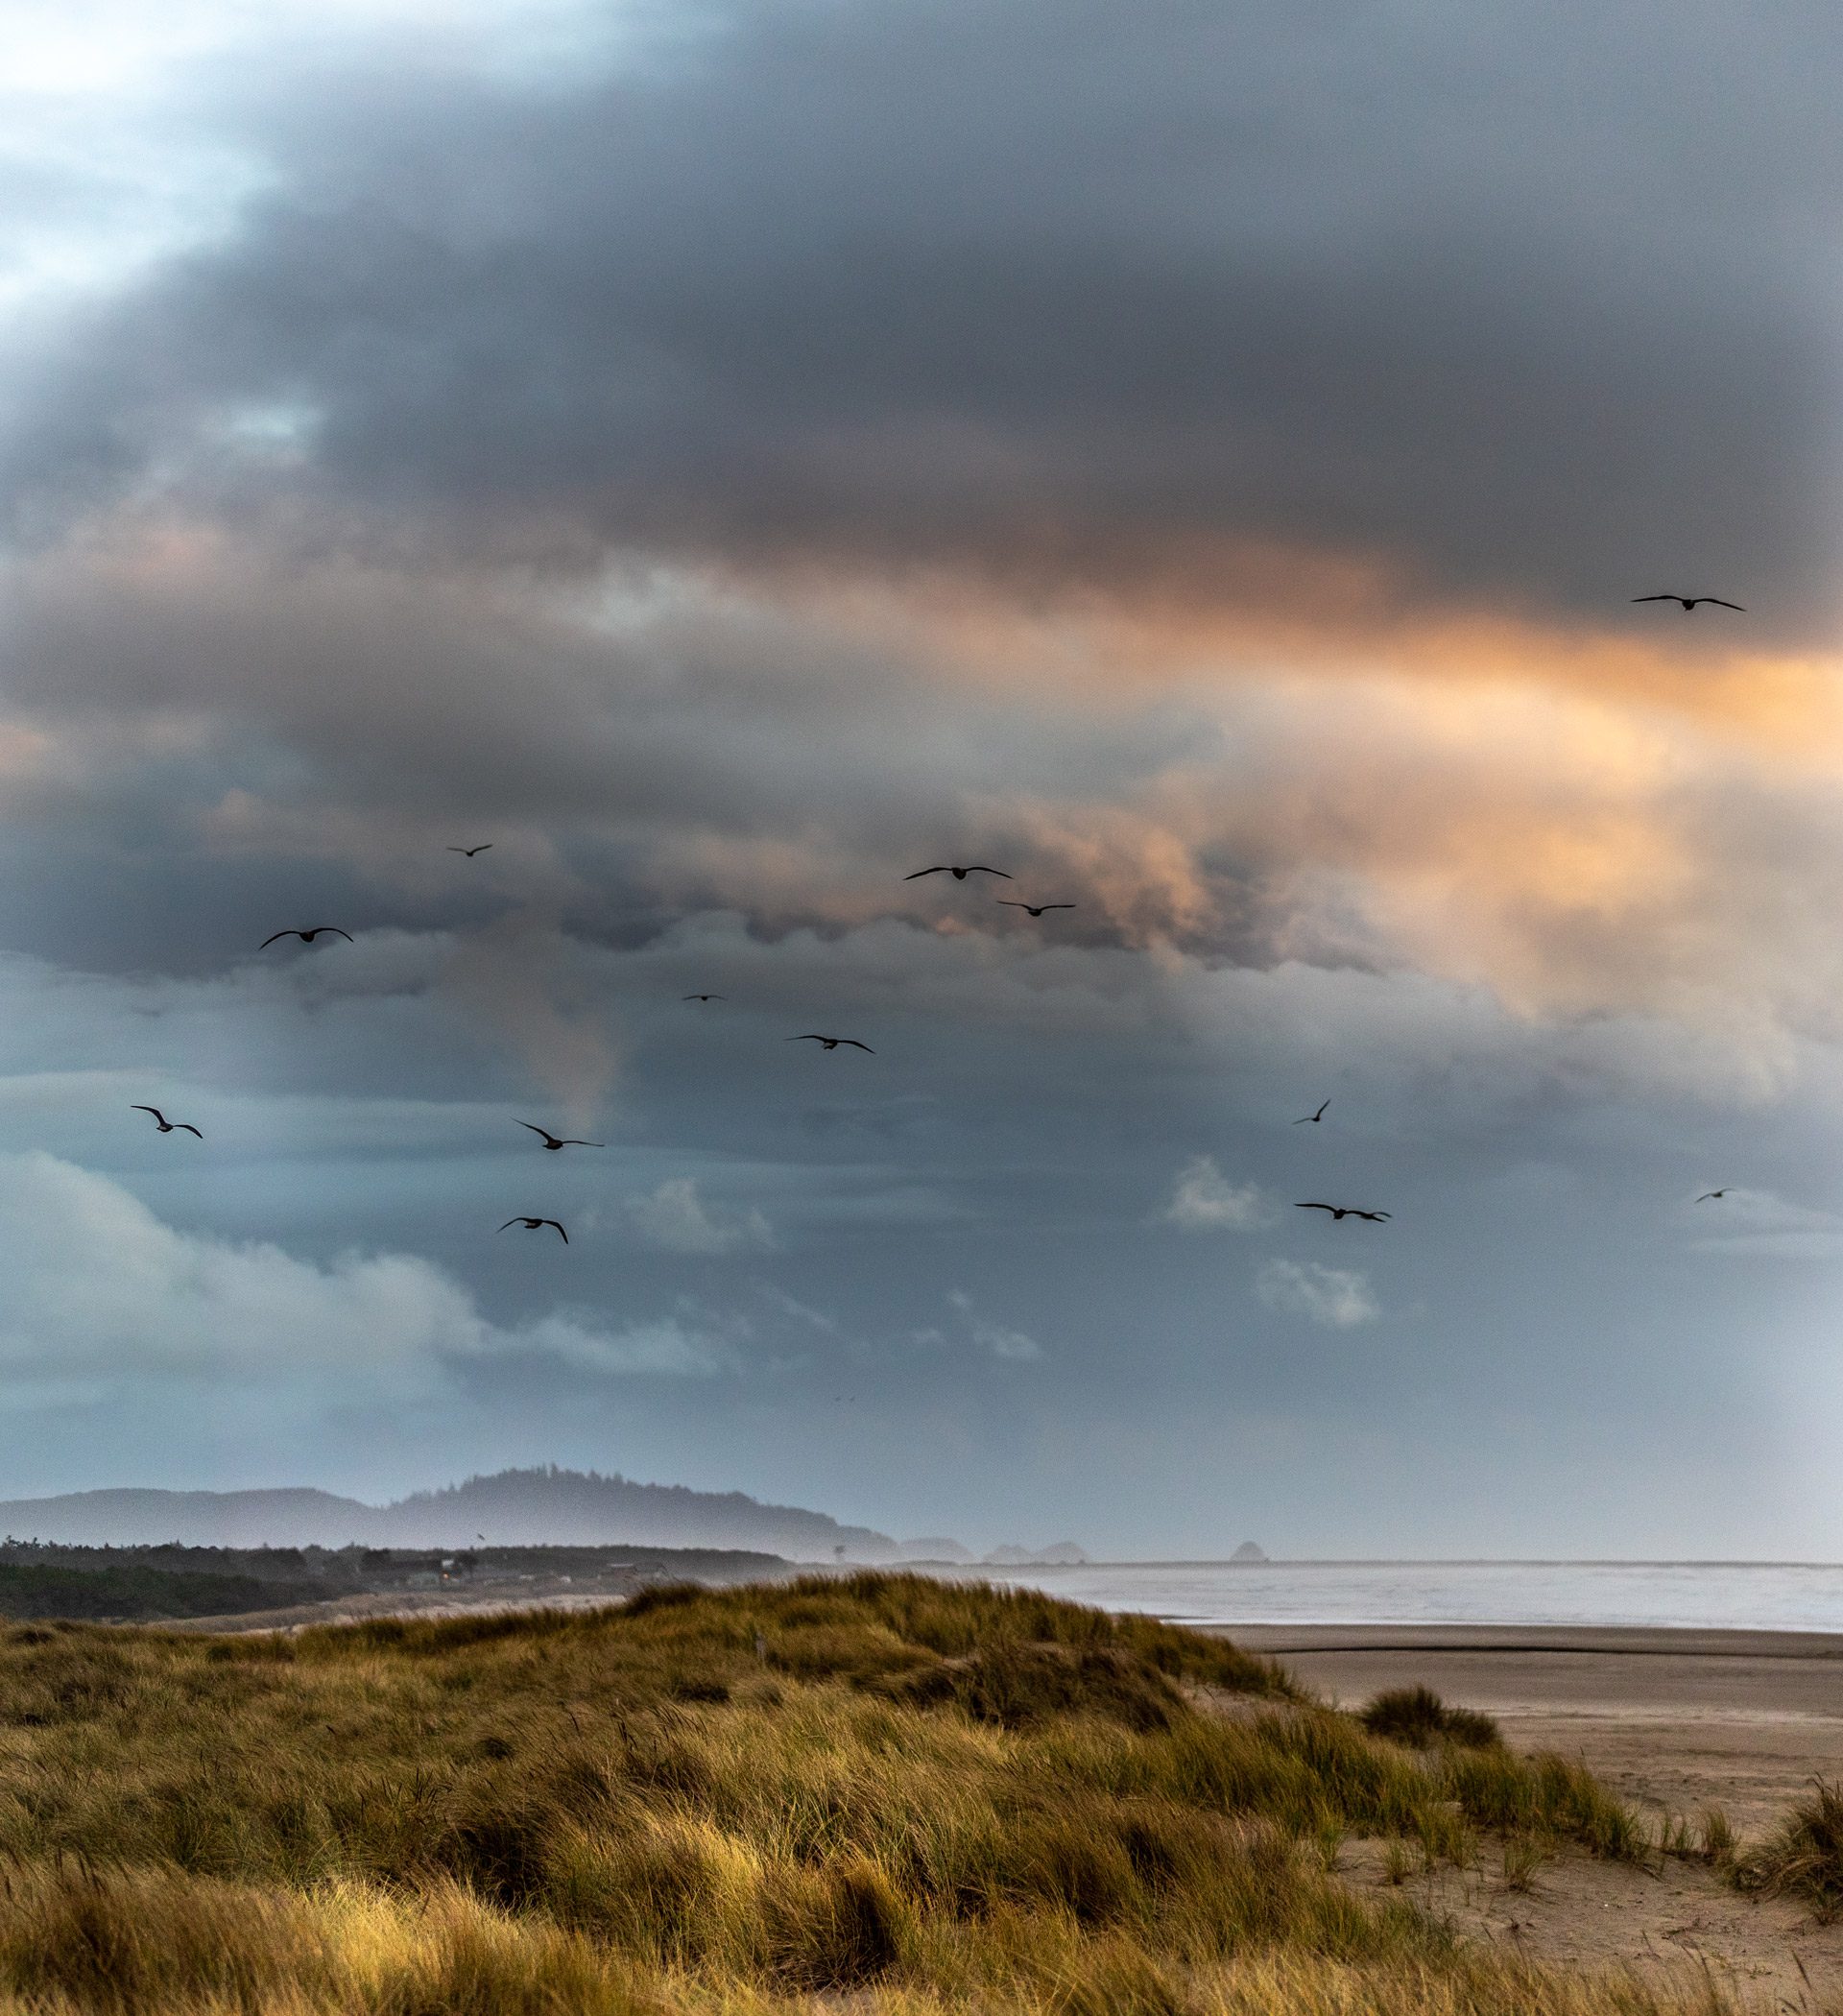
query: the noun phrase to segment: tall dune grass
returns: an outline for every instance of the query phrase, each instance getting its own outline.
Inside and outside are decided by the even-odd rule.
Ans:
[[[1731,1841],[1711,1841],[1711,1860],[1726,1852],[1728,1863],[1738,1885],[1771,1894],[1797,1896],[1807,1905],[1821,1923],[1834,1922],[1843,1912],[1843,1787],[1818,1779],[1808,1796],[1798,1801],[1772,1836],[1749,1854],[1736,1855]]]
[[[285,1637],[213,1639],[81,1625],[0,1631],[0,2004],[170,2015],[228,2011],[749,2011],[845,1994],[855,2010],[1173,2011],[1555,2011],[1557,2016],[1662,2008],[1629,1989],[1553,1981],[1467,1953],[1398,1895],[1362,1898],[1328,1872],[1315,1845],[1358,1833],[1408,1839],[1424,1858],[1465,1860],[1479,1827],[1618,1857],[1642,1849],[1632,1818],[1578,1768],[1496,1750],[1408,1753],[1299,1695],[1277,1669],[1216,1639],[1023,1595],[882,1575],[727,1591],[658,1591],[620,1611],[361,1624]]]

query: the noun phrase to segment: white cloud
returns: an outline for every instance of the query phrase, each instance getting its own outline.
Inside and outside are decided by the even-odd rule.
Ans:
[[[652,1194],[631,1199],[628,1208],[633,1220],[648,1242],[671,1252],[713,1256],[742,1250],[771,1250],[776,1243],[764,1215],[754,1207],[733,1214],[713,1210],[704,1202],[692,1177],[665,1179]]]
[[[117,1393],[127,1384],[197,1382],[217,1400],[241,1387],[272,1405],[329,1399],[419,1402],[445,1387],[459,1362],[538,1354],[605,1374],[709,1375],[729,1361],[727,1343],[713,1330],[681,1316],[611,1330],[562,1308],[513,1327],[491,1323],[463,1285],[426,1260],[405,1254],[345,1254],[323,1265],[299,1260],[270,1243],[236,1243],[176,1230],[109,1180],[40,1152],[0,1157],[0,1247],[10,1255],[7,1292],[0,1313],[0,1368],[14,1398],[64,1401]]]
[[[489,1352],[521,1349],[551,1356],[588,1371],[620,1375],[706,1376],[727,1368],[734,1361],[726,1339],[716,1330],[678,1316],[628,1325],[616,1332],[603,1331],[560,1310],[512,1332],[488,1331],[484,1341]]]
[[[1199,1155],[1186,1164],[1177,1176],[1169,1201],[1159,1215],[1164,1221],[1187,1231],[1255,1231],[1271,1223],[1275,1214],[1256,1184],[1230,1185],[1211,1157]]]
[[[760,1283],[756,1284],[760,1296],[783,1315],[794,1322],[834,1338],[841,1337],[841,1326],[836,1318],[801,1301],[775,1284]]]
[[[970,1297],[964,1290],[952,1290],[945,1299],[961,1317],[972,1341],[997,1358],[1014,1361],[1033,1361],[1044,1357],[1043,1348],[1031,1336],[994,1323],[978,1312]]]
[[[1272,1259],[1261,1264],[1255,1285],[1261,1302],[1281,1312],[1301,1316],[1326,1327],[1346,1329],[1376,1318],[1381,1312],[1366,1276],[1359,1271],[1330,1268],[1316,1263]]]

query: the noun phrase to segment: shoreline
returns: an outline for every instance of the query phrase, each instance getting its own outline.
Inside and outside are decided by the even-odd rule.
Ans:
[[[1449,1652],[1755,1659],[1843,1660],[1843,1631],[1788,1627],[1763,1628],[1664,1624],[1494,1624],[1466,1622],[1356,1622],[1282,1620],[1264,1622],[1193,1622],[1189,1627],[1213,1636],[1231,1636],[1248,1648],[1276,1656],[1288,1652],[1305,1655]]]

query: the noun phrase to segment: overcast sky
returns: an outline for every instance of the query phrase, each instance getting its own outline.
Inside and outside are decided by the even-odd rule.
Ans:
[[[1830,6],[1334,4],[988,0],[308,0],[60,3],[0,21],[0,1464],[11,1496],[112,1484],[318,1483],[372,1497],[548,1459],[808,1504],[886,1529],[1156,1557],[1227,1552],[1843,1557],[1843,696],[1838,598],[1843,16]],[[1747,612],[1630,602],[1657,589],[1728,596]],[[324,923],[354,935],[259,950],[270,931]],[[1296,1211],[1308,1198],[1391,1212],[1385,1224]],[[548,1155],[519,1119],[607,1144]],[[1014,880],[905,875],[977,860]],[[138,1101],[203,1130],[159,1136]]]

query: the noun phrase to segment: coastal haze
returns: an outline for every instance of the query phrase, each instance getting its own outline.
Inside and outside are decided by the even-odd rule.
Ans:
[[[817,4],[182,7],[164,17],[96,0],[0,21],[0,1483],[11,1501],[99,1489],[315,1486],[375,1508],[445,1477],[550,1464],[826,1511],[849,1536],[957,1535],[973,1555],[1071,1535],[1095,1557],[1220,1559],[1253,1534],[1275,1555],[1843,1559],[1837,1142],[1843,1104],[1835,260],[1843,18],[1825,9],[1368,10],[1323,33],[1285,12],[1038,0]],[[1631,602],[1660,590],[1726,596],[1745,612]],[[1308,1198],[1389,1212],[1383,1223],[1296,1211]],[[608,1144],[549,1154],[520,1122]],[[1014,880],[904,876],[971,860]]]

